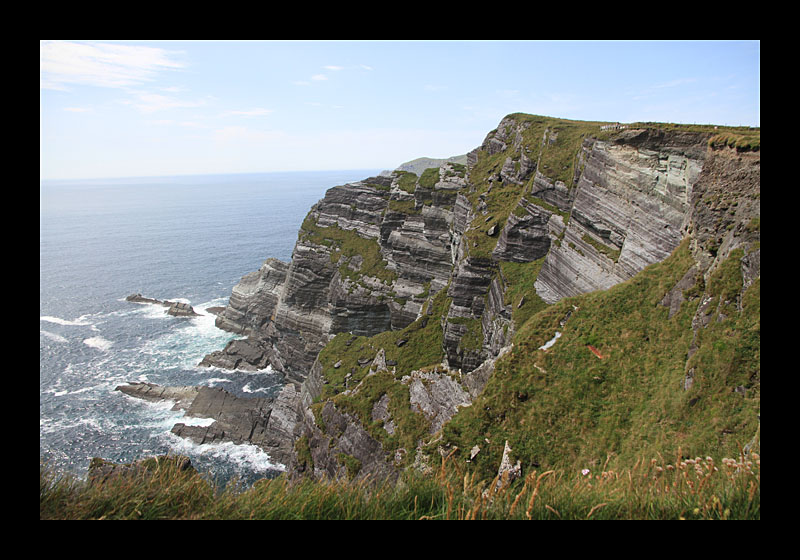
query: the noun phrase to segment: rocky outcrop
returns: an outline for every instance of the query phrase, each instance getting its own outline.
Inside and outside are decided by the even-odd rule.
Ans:
[[[239,334],[247,335],[258,333],[273,316],[278,300],[278,290],[285,281],[289,265],[277,259],[269,258],[262,266],[260,270],[245,275],[233,289],[227,306],[218,314],[215,323],[218,328]]]
[[[246,398],[238,397],[220,388],[189,386],[166,387],[148,383],[133,382],[129,384],[118,386],[116,390],[133,397],[155,402],[174,401],[173,410],[184,410],[186,417],[214,420],[208,425],[195,425],[184,423],[176,423],[171,430],[176,435],[189,439],[198,444],[219,442],[248,443],[261,447],[276,463],[285,464],[289,462],[294,441],[293,431],[296,424],[299,397],[293,385],[286,385],[276,398]]]
[[[326,401],[319,412],[319,421],[309,409],[300,428],[300,438],[308,453],[307,457],[295,455],[294,461],[290,466],[290,473],[308,476],[319,479],[368,480],[379,483],[388,480],[397,480],[400,471],[392,465],[392,459],[383,449],[381,443],[371,436],[359,421],[350,414],[339,409],[332,402]]]
[[[470,394],[450,375],[441,373],[415,371],[400,381],[409,386],[410,404],[425,416],[430,423],[429,433],[433,434],[440,430],[445,423],[457,412],[459,407],[471,404]]]
[[[218,316],[217,327],[248,336],[247,341],[232,341],[225,349],[206,356],[200,364],[205,366],[262,368],[267,363],[296,383],[302,384],[319,352],[333,335],[340,332],[369,336],[388,330],[403,328],[416,320],[429,296],[447,285],[452,267],[455,235],[453,229],[457,193],[467,185],[463,170],[446,162],[435,174],[427,174],[424,179],[400,173],[387,177],[375,177],[333,188],[311,209],[302,227],[289,265],[273,259],[266,262],[259,271],[246,275],[234,289],[228,307]]]
[[[166,312],[167,314],[178,317],[189,317],[198,316],[191,305],[183,302],[163,301],[145,297],[138,293],[127,296],[126,300],[131,302],[160,305],[168,308]]]
[[[519,203],[514,213],[510,214],[499,236],[498,241],[492,253],[493,258],[499,261],[522,262],[528,262],[536,260],[546,255],[552,242],[551,235],[551,220],[558,220],[563,222],[558,215],[532,203],[523,198]]]
[[[238,339],[230,341],[223,350],[215,351],[204,357],[198,365],[204,367],[218,367],[231,370],[255,371],[266,369],[270,364],[270,354],[269,349],[264,342],[254,337],[246,339]]]

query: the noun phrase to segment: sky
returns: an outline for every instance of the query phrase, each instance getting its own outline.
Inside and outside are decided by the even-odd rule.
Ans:
[[[520,112],[577,120],[629,122],[644,121],[728,125],[760,126],[760,41],[128,41],[89,41],[41,40],[40,45],[40,180],[359,169],[391,169],[418,157],[444,158],[472,151],[510,113]]]

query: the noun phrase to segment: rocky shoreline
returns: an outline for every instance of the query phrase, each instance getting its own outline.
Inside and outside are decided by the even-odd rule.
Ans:
[[[250,398],[238,397],[222,389],[202,386],[162,386],[145,382],[132,382],[114,389],[129,396],[153,402],[174,402],[172,410],[184,410],[186,417],[212,419],[212,423],[207,426],[176,423],[170,431],[176,435],[189,439],[198,444],[229,442],[237,444],[249,443],[262,448],[274,462],[284,466],[290,461],[293,442],[286,427],[296,424],[297,396],[293,386],[287,386],[274,398]]]

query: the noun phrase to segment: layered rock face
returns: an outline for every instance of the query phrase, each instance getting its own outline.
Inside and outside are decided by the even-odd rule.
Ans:
[[[405,327],[417,318],[429,296],[447,285],[453,261],[453,226],[456,195],[467,184],[462,175],[447,163],[422,179],[410,174],[396,173],[390,177],[372,177],[356,183],[332,188],[310,211],[301,229],[290,264],[270,259],[258,271],[246,275],[234,289],[228,307],[218,316],[216,324],[220,328],[248,336],[247,341],[232,341],[227,348],[207,356],[201,365],[259,368],[269,364],[298,384],[304,380],[317,355],[332,335],[341,332],[369,336],[388,330]]]
[[[401,171],[330,189],[309,213],[301,229],[290,264],[270,258],[259,270],[245,276],[232,292],[228,307],[217,317],[217,327],[248,336],[205,358],[201,364],[257,370],[269,364],[298,385],[306,378],[317,354],[334,334],[347,331],[356,336],[371,336],[384,331],[401,329],[418,318],[428,298],[445,287],[452,302],[443,324],[446,365],[469,372],[496,354],[509,340],[511,309],[503,301],[507,287],[499,273],[498,262],[528,263],[545,257],[535,284],[537,295],[546,303],[615,285],[670,254],[689,230],[693,192],[707,156],[708,133],[667,132],[657,129],[630,129],[600,138],[587,133],[578,135],[567,125],[510,114],[467,158],[466,166],[446,162],[419,177]],[[490,238],[489,252],[476,251],[476,236]],[[497,200],[512,200],[499,210]]]
[[[696,135],[691,139],[660,136],[657,140],[649,137],[648,130],[637,134],[623,135],[613,142],[586,140],[581,148],[584,167],[576,186],[568,224],[561,239],[549,252],[536,283],[537,293],[549,304],[563,298],[610,287],[633,276],[646,266],[663,260],[676,248],[685,234],[692,190],[703,166],[707,137]]]
[[[280,407],[275,403],[269,418],[272,447],[288,458],[291,471],[338,477],[349,470],[362,476],[393,477],[413,448],[387,453],[369,423],[328,400],[310,409],[327,383],[317,356],[338,332],[367,337],[408,327],[423,317],[441,323],[442,373],[419,369],[396,381],[408,387],[408,407],[425,417],[432,435],[481,392],[492,373],[494,361],[510,348],[516,327],[515,313],[526,305],[555,303],[561,299],[603,289],[632,278],[646,266],[666,259],[687,235],[692,238],[699,270],[706,271],[745,240],[752,241],[753,219],[760,215],[758,157],[713,151],[707,146],[711,133],[666,131],[650,126],[602,134],[600,125],[511,114],[466,158],[467,165],[445,162],[418,175],[399,171],[330,189],[308,214],[299,233],[290,264],[270,259],[234,287],[228,307],[217,316],[217,327],[246,336],[205,357],[201,365],[258,370],[269,365],[287,376]],[[371,403],[371,420],[392,436],[396,427],[386,392]],[[760,251],[750,251],[741,266],[745,282],[760,276]],[[680,307],[683,290],[695,283],[694,274],[664,298],[669,309]],[[539,265],[533,277],[504,275],[504,266]],[[446,295],[445,313],[430,317],[434,295]],[[385,361],[376,371],[392,370]]]

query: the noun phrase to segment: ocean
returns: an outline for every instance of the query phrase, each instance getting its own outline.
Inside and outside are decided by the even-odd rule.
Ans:
[[[40,181],[40,459],[58,471],[83,477],[93,456],[120,463],[165,453],[187,455],[202,474],[221,485],[235,478],[246,485],[265,477],[273,477],[285,470],[257,446],[226,444],[196,445],[169,432],[176,422],[204,423],[171,410],[172,403],[153,404],[115,391],[118,385],[141,380],[162,385],[202,385],[220,387],[239,396],[275,396],[283,377],[269,368],[255,373],[196,367],[202,358],[238,336],[217,329],[207,308],[226,305],[232,289],[244,274],[257,270],[268,257],[289,261],[304,216],[329,188],[376,175],[380,170],[344,171],[208,175],[73,181]],[[167,315],[164,306],[131,303],[124,299],[134,292],[153,299],[189,302],[201,316],[183,319]]]

